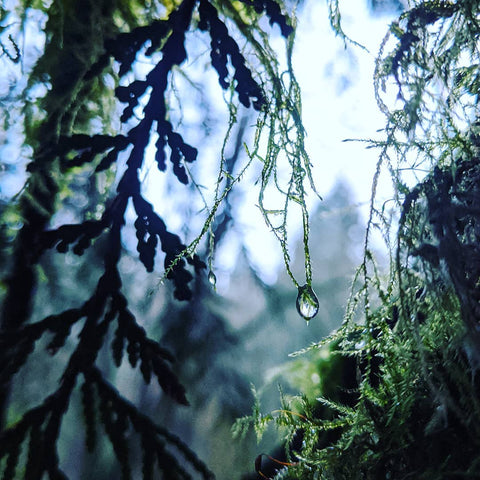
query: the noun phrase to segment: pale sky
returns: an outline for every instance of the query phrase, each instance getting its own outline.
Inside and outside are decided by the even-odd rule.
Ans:
[[[307,132],[307,147],[313,166],[313,175],[318,192],[325,197],[338,178],[343,177],[351,185],[356,202],[363,204],[361,211],[366,216],[378,154],[375,150],[365,148],[365,144],[357,142],[342,142],[348,138],[380,138],[376,131],[385,125],[385,117],[378,109],[374,95],[373,82],[374,62],[381,41],[393,16],[384,15],[373,18],[367,13],[366,1],[352,0],[342,0],[341,5],[344,31],[353,39],[368,48],[368,52],[352,45],[345,49],[343,41],[335,35],[329,24],[326,2],[309,0],[299,15],[293,68],[302,90],[304,124]],[[250,203],[255,203],[256,193],[252,192],[249,202],[245,202],[242,220],[246,227],[245,241],[247,245],[251,262],[255,265],[265,281],[273,282],[282,263],[279,247],[273,235],[269,234],[258,211],[252,211]],[[228,270],[228,264],[235,259],[227,253],[218,259]],[[386,197],[391,193],[388,182],[378,193]],[[299,235],[299,222],[293,228]]]
[[[338,178],[343,177],[351,185],[356,203],[362,203],[361,211],[366,216],[378,153],[359,142],[342,142],[348,138],[373,138],[379,135],[375,132],[384,126],[386,120],[376,105],[373,87],[374,62],[381,41],[393,16],[370,16],[366,7],[366,0],[342,0],[341,5],[344,31],[353,39],[367,48],[368,52],[352,45],[346,49],[342,40],[334,34],[329,24],[326,1],[307,0],[299,14],[296,42],[293,62],[294,70],[302,91],[303,105],[303,120],[307,133],[307,149],[312,162],[315,184],[320,195],[326,196]],[[219,293],[227,291],[231,271],[236,264],[242,243],[246,246],[249,260],[265,282],[273,283],[283,265],[280,245],[266,226],[258,208],[258,188],[251,186],[258,176],[260,165],[238,185],[235,210],[235,225],[229,241],[215,251],[214,266]],[[207,187],[203,192],[210,207],[212,202],[211,194],[218,165],[219,152],[225,131],[225,105],[220,102],[207,107],[200,105],[201,94],[195,92],[181,98],[183,123],[180,128],[186,141],[199,148],[199,160],[191,166],[197,182]],[[185,233],[185,219],[182,214],[187,208],[201,209],[200,197],[193,199],[178,182],[168,182],[165,173],[158,172],[151,157],[142,174],[145,178],[144,187],[159,214],[163,217],[171,231]],[[214,99],[223,94],[218,85],[218,79],[212,69],[196,68],[195,55],[189,54],[189,64],[195,67],[186,71],[203,89],[206,96]],[[210,117],[217,118],[214,131],[206,137],[204,131],[198,127],[206,108]],[[187,236],[191,239],[200,232],[204,216],[189,220]],[[289,237],[292,241],[300,235],[300,215],[292,215]],[[272,40],[279,53],[279,58],[284,56],[284,41],[279,35]],[[195,47],[199,53],[208,52],[209,45],[199,43]],[[179,76],[176,87],[193,91]],[[313,193],[310,197],[312,207],[317,202]],[[385,196],[389,195],[389,185],[385,186]]]

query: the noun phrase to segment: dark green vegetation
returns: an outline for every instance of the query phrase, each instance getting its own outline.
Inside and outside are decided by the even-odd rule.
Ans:
[[[313,282],[308,242],[309,218],[305,202],[306,188],[312,185],[309,160],[304,148],[300,95],[290,62],[295,22],[275,0],[153,2],[149,1],[55,1],[50,4],[26,1],[1,10],[3,21],[26,28],[33,11],[45,22],[45,47],[28,72],[28,83],[20,95],[13,87],[3,117],[5,130],[18,128],[19,118],[24,122],[22,143],[29,146],[28,181],[19,196],[2,206],[2,267],[10,272],[5,276],[0,338],[0,453],[2,478],[67,479],[64,466],[75,472],[75,456],[84,456],[83,478],[214,478],[211,469],[190,449],[188,428],[180,438],[165,427],[174,407],[193,402],[202,409],[197,418],[200,424],[212,409],[219,421],[241,415],[249,398],[244,379],[221,366],[238,341],[206,302],[212,297],[204,282],[212,266],[213,244],[222,238],[233,216],[228,197],[253,162],[261,161],[258,204],[269,227],[280,242],[289,279],[304,291],[294,276],[287,246],[287,210],[298,207],[303,221],[302,258],[308,288]],[[379,108],[387,115],[383,139],[365,141],[380,151],[362,260],[355,276],[344,323],[331,336],[297,354],[284,375],[301,396],[282,395],[282,408],[263,416],[257,401],[253,416],[239,419],[234,430],[244,432],[252,423],[259,436],[270,422],[279,426],[286,456],[268,468],[260,455],[254,464],[260,477],[330,479],[477,478],[480,474],[479,330],[478,325],[480,292],[478,119],[479,71],[479,9],[476,1],[417,1],[392,24],[380,48],[374,80]],[[156,166],[179,184],[201,190],[189,170],[200,154],[175,116],[176,77],[181,76],[196,38],[203,36],[228,114],[212,205],[205,204],[203,225],[190,243],[171,231],[143,193],[141,175],[149,145],[154,147]],[[174,299],[163,298],[161,327],[145,328],[146,307],[129,301],[140,281],[129,284],[124,231],[133,229],[139,262],[150,273],[159,257]],[[241,108],[257,113],[256,131],[245,166],[235,166],[242,137]],[[139,394],[120,388],[126,365],[137,368],[145,384],[157,382],[161,403],[153,408],[143,386],[131,379]],[[0,40],[6,62],[22,62],[20,40],[5,26]],[[371,237],[379,231],[391,256],[386,274],[375,262]],[[273,28],[287,40],[285,72],[268,42]],[[379,204],[375,195],[382,173],[390,174],[394,192],[391,202]],[[73,265],[68,295],[60,292],[67,275],[55,263],[60,255]],[[231,387],[211,403],[213,373]],[[266,194],[273,185],[284,197],[280,208],[267,207]],[[330,1],[332,26],[343,36],[339,4]],[[236,153],[228,158],[226,147],[239,121]],[[283,317],[282,299],[271,291],[266,297]],[[85,207],[64,208],[73,194],[84,200]],[[283,183],[279,165],[286,160],[288,177]],[[209,250],[203,259],[198,252],[205,238]],[[141,74],[142,59],[151,63],[147,73]],[[232,461],[228,475],[240,477]],[[22,384],[34,394],[20,395]],[[42,287],[42,277],[49,275],[48,288]],[[67,431],[75,438],[62,444]],[[104,459],[114,455],[117,467]],[[139,293],[146,298],[151,283]]]
[[[357,272],[345,321],[332,335],[302,352],[295,362],[309,374],[316,371],[322,380],[315,390],[307,374],[300,385],[303,395],[296,397],[283,396],[281,411],[263,416],[258,402],[252,415],[237,422],[239,432],[252,422],[259,436],[273,422],[286,441],[286,465],[277,464],[275,478],[330,479],[433,479],[478,478],[480,474],[480,417],[479,338],[480,257],[478,97],[479,93],[479,5],[476,1],[452,2],[417,2],[393,23],[381,47],[374,80],[379,105],[386,116],[385,140],[365,140],[381,151],[373,192],[363,260]],[[378,228],[391,252],[388,276],[380,274],[371,249],[371,237]],[[378,180],[384,169],[390,173],[395,192],[394,205],[378,204],[375,197]],[[256,465],[261,476],[271,465],[259,460]],[[397,98],[389,101],[386,92],[393,92]],[[361,314],[361,322],[354,321],[355,311]]]

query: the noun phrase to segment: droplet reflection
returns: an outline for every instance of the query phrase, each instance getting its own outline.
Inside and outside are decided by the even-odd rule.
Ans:
[[[296,302],[296,307],[299,314],[301,316],[308,321],[312,318],[318,313],[319,307],[319,303],[318,299],[311,286],[306,284],[298,288],[298,294]]]
[[[213,271],[210,270],[208,274],[208,280],[212,287],[216,290],[216,280],[217,282],[216,276],[213,272]]]

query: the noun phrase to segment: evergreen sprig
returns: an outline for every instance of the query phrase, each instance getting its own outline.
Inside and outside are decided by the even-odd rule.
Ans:
[[[127,453],[128,447],[125,435],[127,418],[122,411],[126,403],[111,388],[107,388],[101,372],[95,368],[95,361],[103,344],[110,325],[117,319],[118,325],[113,347],[113,353],[116,363],[120,365],[125,338],[131,366],[135,367],[140,358],[142,374],[149,381],[149,372],[153,372],[163,390],[178,403],[187,405],[185,390],[171,370],[167,362],[173,361],[172,356],[147,336],[127,307],[127,301],[120,291],[121,281],[117,266],[121,252],[120,236],[122,221],[113,223],[109,236],[109,243],[105,259],[105,272],[99,280],[94,294],[81,308],[68,310],[58,315],[52,315],[39,322],[25,326],[19,331],[1,334],[0,341],[4,351],[10,352],[8,369],[2,369],[2,375],[12,376],[20,367],[38,339],[47,331],[53,332],[54,336],[47,346],[48,351],[53,355],[63,346],[73,324],[85,319],[74,350],[63,373],[59,388],[44,401],[42,405],[25,413],[20,421],[7,428],[0,436],[0,453],[8,455],[7,472],[13,471],[17,450],[11,445],[20,445],[30,431],[29,456],[26,469],[32,474],[26,478],[40,478],[43,472],[56,479],[59,474],[58,457],[54,448],[49,450],[48,455],[44,450],[46,445],[57,445],[62,417],[68,408],[68,404],[79,375],[94,379],[101,392],[108,392],[104,396],[100,393],[99,404],[101,418],[122,467],[123,478],[131,478]],[[92,400],[93,390],[89,384],[82,386],[82,396],[87,426],[86,443],[90,450],[94,445],[94,406],[86,400]],[[131,405],[130,410],[137,408]],[[144,420],[142,425],[146,428]]]
[[[25,225],[20,234],[0,335],[1,361],[0,381],[6,392],[0,395],[0,409],[4,409],[9,386],[39,341],[51,335],[46,342],[48,354],[71,350],[56,390],[3,429],[0,435],[0,455],[4,479],[14,478],[24,469],[25,478],[39,479],[46,475],[52,479],[65,479],[58,453],[62,422],[75,392],[79,392],[85,423],[86,450],[93,452],[98,445],[99,427],[103,428],[119,463],[123,480],[134,477],[131,459],[132,435],[140,439],[140,449],[143,457],[142,474],[145,479],[153,478],[159,470],[166,479],[191,479],[192,470],[205,479],[213,479],[213,474],[181,440],[152,421],[121,395],[97,366],[97,359],[112,332],[111,352],[115,365],[119,368],[125,356],[133,369],[138,367],[146,384],[154,377],[165,394],[180,405],[188,405],[185,389],[172,369],[173,356],[148,335],[128,306],[119,269],[127,208],[133,206],[139,259],[149,273],[153,271],[159,245],[164,254],[165,275],[174,284],[174,296],[179,300],[190,300],[193,272],[200,274],[206,265],[168,227],[143,195],[139,175],[151,137],[157,134],[155,159],[160,170],[165,171],[169,160],[176,179],[183,184],[188,184],[186,164],[196,160],[198,152],[175,130],[169,118],[167,100],[172,72],[188,59],[186,40],[197,14],[200,28],[210,34],[212,67],[217,71],[222,88],[235,90],[240,102],[259,111],[266,106],[264,87],[249,66],[238,44],[230,34],[222,17],[226,10],[221,2],[186,0],[171,6],[168,17],[139,27],[129,16],[130,31],[118,33],[115,23],[118,10],[124,15],[134,9],[130,2],[89,2],[82,7],[75,2],[66,6],[59,0],[48,6],[46,54],[36,63],[29,86],[48,77],[52,86],[42,103],[46,118],[38,122],[39,115],[28,117],[27,135],[35,149],[34,158],[27,168],[31,180],[20,202]],[[91,296],[78,308],[70,308],[33,323],[27,323],[35,280],[35,266],[48,248],[81,255],[101,237],[105,238],[104,269]],[[106,205],[101,218],[50,228],[49,223],[55,211],[62,176],[83,169],[96,174],[113,166],[121,156],[126,156],[126,168],[119,181],[114,198]],[[119,122],[125,126],[126,134],[91,133],[90,114],[106,92],[102,77],[105,70],[111,71],[112,58],[118,71],[119,86],[115,89],[115,98],[124,105]],[[288,36],[293,31],[276,2],[268,0],[250,3],[257,14],[265,13]],[[156,62],[144,80],[131,79],[130,72],[140,51]],[[77,341],[70,337],[74,325],[80,331]],[[94,35],[99,24],[105,27],[98,38]],[[25,305],[14,305],[19,298],[25,300]],[[229,64],[234,71],[230,79]],[[72,23],[71,30],[62,26]]]
[[[259,86],[252,77],[252,73],[245,65],[245,60],[236,42],[228,33],[227,27],[218,17],[218,13],[214,6],[206,0],[200,0],[199,13],[200,17],[199,28],[205,31],[209,31],[211,38],[211,54],[212,65],[218,73],[220,86],[225,89],[230,85],[227,80],[228,72],[227,64],[229,56],[235,70],[234,79],[236,80],[235,89],[238,93],[240,102],[246,107],[250,107],[250,102],[253,97],[253,106],[256,110],[260,110],[265,104],[264,94]]]
[[[214,478],[213,473],[196,456],[187,445],[176,436],[155,423],[148,417],[140,412],[137,407],[122,397],[113,386],[108,383],[98,369],[94,368],[84,373],[85,381],[90,382],[94,385],[100,404],[100,409],[108,419],[109,428],[119,428],[124,432],[126,427],[125,423],[126,419],[140,436],[144,445],[148,445],[148,454],[144,457],[150,462],[157,461],[162,471],[166,472],[167,478],[191,478],[178,459],[166,450],[166,443],[178,450],[189,464],[206,479]],[[152,463],[144,464],[144,469],[152,470]],[[121,418],[118,426],[113,425],[113,415],[117,420]],[[113,432],[109,434],[109,435],[116,436]]]

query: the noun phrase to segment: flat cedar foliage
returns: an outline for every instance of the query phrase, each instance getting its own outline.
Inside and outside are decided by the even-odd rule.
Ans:
[[[215,477],[184,441],[156,423],[122,395],[97,365],[97,358],[107,342],[116,367],[125,359],[150,383],[153,377],[175,404],[188,405],[186,390],[173,370],[174,357],[149,336],[130,308],[119,269],[128,207],[133,211],[139,261],[152,273],[157,255],[162,251],[165,276],[171,283],[176,300],[191,300],[194,275],[205,275],[206,264],[195,252],[202,237],[209,232],[218,207],[237,182],[221,161],[214,202],[199,236],[188,246],[166,224],[143,195],[139,175],[150,140],[154,137],[156,166],[186,186],[190,181],[188,165],[197,160],[198,148],[188,143],[172,123],[167,99],[171,74],[188,60],[188,35],[199,31],[209,37],[210,63],[229,102],[229,130],[235,124],[238,104],[258,113],[254,145],[246,150],[251,161],[262,160],[259,204],[267,224],[280,242],[287,270],[295,286],[301,288],[289,268],[286,223],[288,205],[299,205],[303,221],[306,287],[312,280],[308,248],[308,215],[305,203],[306,187],[313,187],[301,120],[301,101],[290,60],[295,21],[276,0],[184,0],[177,2],[55,0],[48,4],[23,0],[14,7],[21,23],[28,8],[45,13],[45,48],[30,73],[27,89],[48,81],[49,89],[38,102],[27,102],[23,108],[25,141],[32,149],[27,182],[16,203],[22,226],[16,237],[6,279],[0,330],[0,466],[3,479],[65,479],[58,450],[62,424],[74,395],[79,395],[83,411],[86,447],[95,453],[101,435],[109,439],[124,479],[134,478],[132,454],[140,454],[143,478],[187,479]],[[478,96],[480,92],[479,3],[473,0],[412,2],[390,27],[380,47],[373,80],[378,103],[387,118],[383,138],[363,140],[379,152],[364,248],[364,258],[355,276],[343,326],[326,338],[296,354],[291,369],[303,367],[310,374],[293,385],[301,390],[299,397],[281,395],[282,408],[264,415],[257,399],[251,416],[237,420],[233,432],[240,435],[253,426],[259,438],[270,424],[277,425],[284,447],[282,457],[262,454],[253,462],[258,478],[325,479],[444,479],[480,477],[480,330],[480,187]],[[39,259],[49,249],[81,255],[102,239],[103,268],[94,289],[82,303],[31,322]],[[98,198],[103,205],[102,216],[77,223],[53,226],[64,179],[78,168],[87,169],[92,176],[113,169],[120,158],[126,158],[113,198]],[[9,395],[13,381],[41,340],[52,356],[61,352],[74,329],[79,339],[66,359],[57,388],[37,404],[9,420]],[[267,28],[278,28],[287,43],[287,71],[281,72],[268,42]],[[386,274],[376,262],[371,241],[376,230],[381,234],[391,254]],[[119,121],[125,128],[122,134],[107,126],[97,131],[91,119],[100,117],[106,126],[115,109],[107,107],[109,99],[122,105]],[[332,26],[350,48],[359,48],[342,31],[341,6],[333,0],[328,3]],[[394,193],[390,205],[377,203],[376,188],[384,171],[390,175]],[[22,53],[17,40],[7,33],[1,37],[1,47],[10,62],[19,62]],[[281,209],[265,208],[264,193],[273,182],[286,197]],[[141,81],[132,75],[139,54],[153,59],[153,67]],[[281,151],[292,169],[286,187],[279,186],[276,168]],[[248,59],[237,34],[254,54]],[[311,374],[316,373],[322,381],[313,386]],[[12,13],[2,4],[2,20]],[[106,77],[114,77],[114,90]]]
[[[191,300],[193,275],[204,274],[205,263],[171,231],[142,194],[139,175],[152,133],[157,134],[155,159],[159,169],[165,171],[169,161],[174,175],[181,184],[189,183],[186,165],[196,160],[197,149],[187,143],[169,120],[167,97],[172,71],[187,60],[186,39],[189,31],[199,30],[209,35],[211,67],[217,72],[219,84],[244,106],[258,111],[267,110],[267,94],[261,83],[274,81],[267,75],[263,79],[254,73],[226,25],[227,18],[252,41],[262,16],[278,26],[284,38],[292,34],[293,28],[275,0],[247,0],[235,3],[188,0],[177,3],[158,3],[127,1],[58,1],[50,2],[46,10],[41,3],[23,2],[17,6],[20,21],[29,8],[45,9],[46,46],[30,75],[28,89],[38,82],[49,82],[48,91],[38,104],[25,106],[25,141],[33,147],[33,155],[27,169],[30,179],[18,201],[18,207],[23,225],[16,238],[10,272],[5,281],[6,292],[2,309],[0,343],[0,415],[1,419],[0,450],[2,478],[55,479],[67,478],[59,461],[58,446],[62,422],[74,394],[79,393],[83,408],[87,449],[95,452],[101,427],[111,443],[124,479],[132,478],[130,455],[132,435],[138,438],[142,459],[142,474],[145,479],[159,477],[173,479],[192,478],[193,472],[201,478],[213,478],[213,473],[196,456],[183,441],[149,418],[119,393],[95,363],[112,330],[111,354],[116,367],[120,366],[125,355],[133,369],[138,366],[146,384],[155,378],[164,392],[177,404],[188,405],[185,389],[172,369],[173,356],[150,337],[129,308],[118,266],[122,251],[122,236],[128,205],[134,207],[138,257],[148,272],[152,272],[159,246],[164,254],[165,277],[173,283],[173,296],[180,301]],[[29,322],[35,291],[38,261],[45,251],[54,248],[61,254],[70,251],[81,256],[99,237],[103,238],[103,271],[91,296],[79,306],[73,306],[35,322]],[[105,203],[101,218],[52,228],[52,219],[57,210],[62,178],[76,168],[85,167],[94,175],[111,168],[122,152],[127,155],[126,165],[117,186],[115,195]],[[49,354],[55,355],[63,348],[72,330],[80,325],[78,341],[66,362],[57,388],[39,403],[9,423],[7,415],[11,380],[26,362],[38,341],[45,337]],[[107,126],[114,111],[102,111],[105,96],[114,96],[123,106],[119,121],[127,126],[127,134],[92,131],[91,119],[103,115]],[[157,60],[144,80],[132,79],[130,73],[139,53]],[[2,45],[5,52],[12,48],[19,54],[16,40],[10,35]],[[106,72],[116,77],[117,85],[114,91],[105,84]],[[11,12],[2,8],[2,18],[6,19]],[[18,60],[15,55],[8,55],[12,63]],[[270,65],[270,77],[274,77],[274,66]]]

